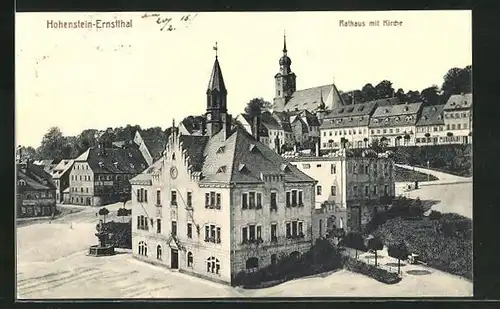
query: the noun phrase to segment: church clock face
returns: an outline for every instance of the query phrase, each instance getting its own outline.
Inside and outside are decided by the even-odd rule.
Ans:
[[[176,179],[178,175],[178,171],[176,167],[171,167],[170,172],[170,176],[171,174],[172,179]]]

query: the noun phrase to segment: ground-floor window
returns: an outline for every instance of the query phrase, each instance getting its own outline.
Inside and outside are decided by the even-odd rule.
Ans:
[[[158,260],[162,260],[162,249],[161,245],[158,245],[157,248],[157,258]]]
[[[193,267],[193,256],[192,252],[188,252],[187,255],[187,266],[189,267]]]
[[[220,264],[219,260],[214,257],[211,257],[207,259],[207,272],[217,274],[219,274],[220,270]]]
[[[277,256],[276,254],[272,254],[271,257],[271,265],[276,265],[277,263]]]
[[[21,207],[21,210],[22,214],[26,214],[26,207]]]
[[[139,248],[138,252],[139,250],[139,255],[146,256],[147,256],[147,245],[144,241],[140,241],[139,243],[138,250]]]

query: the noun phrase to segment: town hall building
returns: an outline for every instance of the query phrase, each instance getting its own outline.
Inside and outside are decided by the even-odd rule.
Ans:
[[[239,126],[231,125],[232,120],[227,111],[227,91],[217,56],[216,56],[207,91],[206,126],[205,134],[193,135],[171,134],[162,157],[142,173],[130,180],[132,185],[132,245],[134,257],[147,262],[164,266],[212,280],[231,284],[235,276],[241,271],[250,272],[274,263],[283,255],[297,256],[309,250],[312,245],[311,219],[315,204],[315,180],[289,163],[266,145],[259,141],[258,131],[253,135]]]

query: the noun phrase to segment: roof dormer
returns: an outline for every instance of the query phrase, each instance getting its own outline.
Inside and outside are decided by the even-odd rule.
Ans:
[[[219,147],[216,153],[221,154],[219,153],[224,153],[225,149],[225,146],[220,146],[222,147]]]
[[[217,171],[218,175],[220,173],[226,173],[227,168],[226,168],[225,164],[224,166],[220,166]]]

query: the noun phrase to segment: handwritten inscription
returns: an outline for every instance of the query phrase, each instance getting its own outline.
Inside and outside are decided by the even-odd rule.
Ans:
[[[192,15],[190,14],[184,15],[179,19],[175,19],[171,17],[165,16],[160,15],[162,14],[156,13],[144,13],[140,18],[147,19],[154,19],[156,23],[160,26],[160,31],[172,31],[176,30],[178,26],[184,25],[184,27],[188,27],[195,18],[196,18],[197,14]]]
[[[339,20],[339,26],[342,27],[367,27],[365,26],[372,27],[398,27],[403,26],[403,21],[395,20],[381,20],[363,21],[341,20]]]

